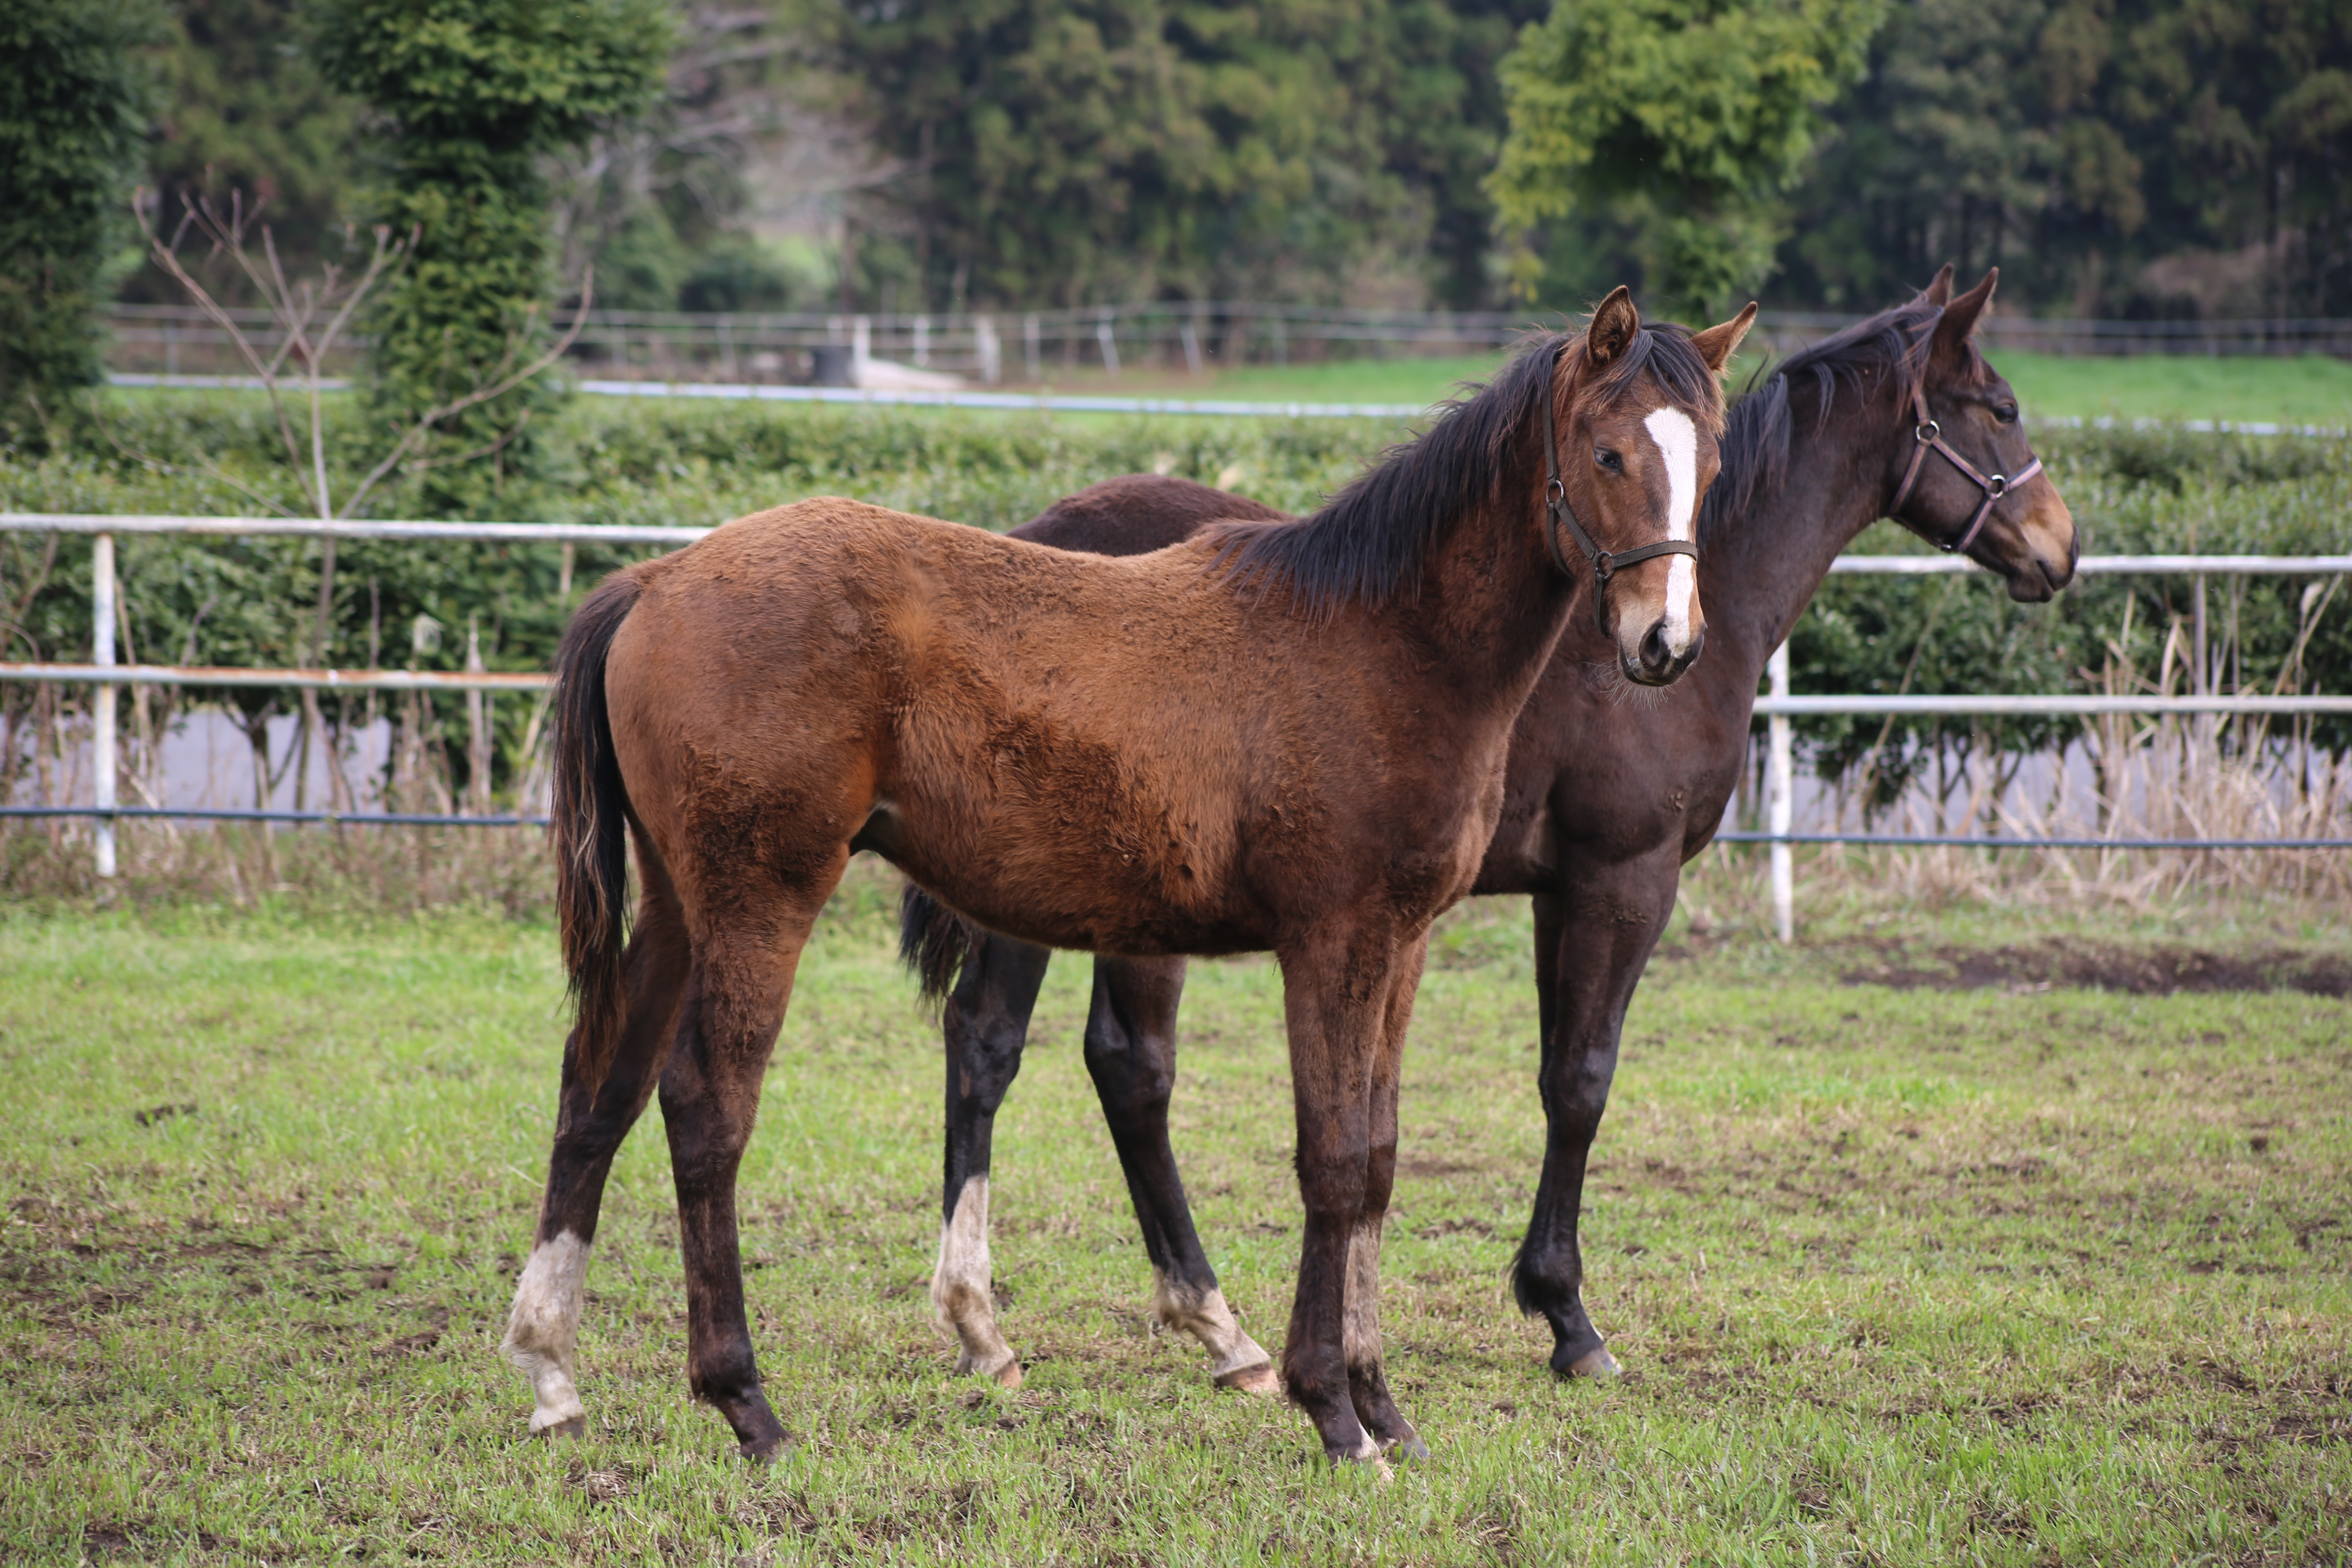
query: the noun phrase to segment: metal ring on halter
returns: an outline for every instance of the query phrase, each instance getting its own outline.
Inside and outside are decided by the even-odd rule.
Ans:
[[[1988,476],[1984,488],[1990,499],[1997,500],[2007,494],[2008,480],[2006,476],[1997,473]]]
[[[1915,427],[1915,442],[1922,444],[1930,444],[1941,438],[1940,426],[1937,421],[1930,419],[1922,422]]]

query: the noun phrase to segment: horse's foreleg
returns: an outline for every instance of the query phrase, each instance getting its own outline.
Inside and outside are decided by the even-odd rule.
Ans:
[[[1154,1274],[1153,1311],[1168,1328],[1192,1334],[1211,1354],[1213,1378],[1218,1386],[1255,1393],[1277,1393],[1281,1386],[1265,1350],[1241,1330],[1198,1240],[1169,1138],[1168,1113],[1173,1085],[1177,1016],[1185,975],[1184,960],[1097,958],[1084,1054],[1126,1177]]]
[[[1547,1318],[1556,1339],[1549,1364],[1560,1377],[1615,1375],[1620,1369],[1580,1301],[1583,1273],[1577,1226],[1590,1150],[1607,1105],[1626,1007],[1673,906],[1680,863],[1672,848],[1634,862],[1573,871],[1560,897],[1536,899],[1537,950],[1550,952],[1548,1027],[1540,1053],[1539,1089],[1548,1123],[1546,1152],[1531,1222],[1515,1265],[1513,1289],[1522,1310]]]
[[[1376,1362],[1376,1320],[1366,1320],[1360,1309],[1377,1299],[1377,1213],[1366,1237],[1368,1184],[1373,1159],[1373,1087],[1396,954],[1381,937],[1350,932],[1284,952],[1286,1015],[1297,1131],[1297,1163],[1304,1208],[1299,1271],[1281,1368],[1290,1398],[1310,1415],[1332,1460],[1378,1461],[1382,1448],[1358,1415],[1350,1369],[1370,1342]]]
[[[1370,1085],[1369,1151],[1363,1210],[1350,1239],[1345,1325],[1346,1350],[1350,1396],[1360,1421],[1381,1448],[1413,1458],[1427,1458],[1428,1450],[1393,1401],[1386,1385],[1379,1320],[1379,1258],[1383,1226],[1393,1189],[1398,1143],[1398,1115],[1402,1047],[1425,956],[1426,933],[1399,953],[1389,987]]]
[[[764,1069],[786,1009],[795,964],[814,917],[809,913],[732,910],[737,928],[697,945],[688,1005],[659,1089],[678,1205],[688,1300],[689,1388],[725,1416],[746,1458],[767,1460],[782,1447],[785,1436],[762,1391],[745,1313],[735,1199],[738,1168],[751,1132]]]
[[[943,1014],[946,1057],[946,1123],[942,1230],[929,1295],[940,1323],[957,1335],[961,1347],[955,1372],[991,1377],[1008,1387],[1017,1387],[1023,1375],[1018,1358],[1003,1338],[994,1321],[989,1238],[989,1184],[993,1119],[1019,1068],[1031,1014],[1051,957],[1050,950],[989,933],[969,956]]]
[[[597,1226],[602,1195],[614,1154],[646,1104],[669,1049],[688,966],[688,945],[674,898],[656,864],[644,869],[648,887],[625,960],[627,1012],[621,1039],[604,1083],[592,1096],[577,1078],[576,1041],[566,1043],[556,1132],[541,1215],[530,1255],[520,1275],[501,1350],[532,1384],[536,1399],[530,1430],[554,1436],[583,1435],[585,1415],[572,1378],[585,1265]]]

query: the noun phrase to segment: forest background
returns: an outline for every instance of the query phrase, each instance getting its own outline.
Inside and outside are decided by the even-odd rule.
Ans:
[[[2004,309],[2049,315],[2150,318],[2352,315],[2352,10],[2326,0],[1792,0],[1772,6],[1714,0],[679,0],[660,102],[548,160],[567,279],[594,261],[599,303],[628,309],[933,310],[1208,299],[1421,307],[1580,306],[1620,279],[1644,284],[1683,142],[1729,144],[1772,105],[1774,51],[1820,54],[1824,72],[1780,162],[1741,174],[1768,256],[1766,304],[1867,311],[1953,260],[1966,276],[2000,265]],[[181,0],[152,48],[163,79],[147,169],[156,189],[262,192],[282,247],[298,265],[329,247],[371,172],[370,118],[323,76],[300,0]],[[1528,71],[1548,43],[1610,56],[1659,107],[1601,128],[1599,158],[1633,174],[1606,200],[1517,202],[1492,179],[1508,132],[1507,88],[1531,103]],[[125,279],[127,298],[180,303],[177,287],[150,265]],[[1780,37],[1735,24],[1779,15]]]

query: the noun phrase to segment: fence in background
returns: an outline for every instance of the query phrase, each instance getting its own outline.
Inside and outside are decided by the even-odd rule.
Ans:
[[[575,368],[598,379],[874,386],[877,362],[902,385],[932,374],[993,385],[1148,368],[1200,374],[1213,368],[1354,358],[1400,358],[1493,354],[1559,317],[1530,311],[1396,311],[1265,303],[1180,301],[1030,311],[925,313],[785,312],[726,314],[590,310],[571,354]],[[1994,349],[2074,355],[2352,355],[2352,319],[2130,321],[1992,316],[1979,328],[1980,339]],[[119,372],[166,375],[243,374],[226,333],[193,306],[118,305],[111,313],[111,367]],[[1825,312],[1764,311],[1750,342],[1777,353],[1796,350],[1862,318]],[[266,310],[229,312],[255,342],[274,347],[278,328]],[[352,337],[329,369],[355,367],[366,340]]]
[[[248,668],[116,664],[114,657],[115,536],[168,534],[260,535],[543,543],[570,550],[581,542],[684,545],[710,531],[703,528],[499,522],[467,522],[0,512],[0,531],[92,534],[94,626],[91,662],[0,663],[0,679],[89,685],[92,689],[93,799],[89,805],[0,805],[0,816],[94,818],[94,860],[102,879],[115,875],[114,822],[125,817],[433,826],[544,826],[546,818],[525,815],[477,816],[119,806],[115,799],[117,752],[113,693],[123,685],[248,686],[353,690],[541,691],[553,679],[542,673]],[[1754,712],[1768,720],[1766,832],[1719,831],[1721,841],[1769,844],[1776,923],[1783,942],[1793,940],[1793,845],[1805,843],[2033,849],[2179,850],[2352,848],[2352,838],[2233,839],[2035,838],[1971,836],[1793,833],[1792,715],[2312,715],[2352,713],[2352,695],[1902,695],[1790,694],[1786,643],[1769,658],[1768,693],[1758,698]],[[2202,581],[2212,575],[2352,574],[2352,554],[2304,556],[2200,555],[2087,556],[2077,563],[2080,574],[2187,574]],[[1845,555],[1832,563],[1835,574],[1917,575],[1973,570],[1963,557]]]

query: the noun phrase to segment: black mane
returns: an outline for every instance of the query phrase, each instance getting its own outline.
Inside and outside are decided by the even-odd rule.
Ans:
[[[1500,489],[1523,431],[1538,414],[1559,354],[1575,339],[1555,332],[1536,337],[1491,380],[1465,398],[1444,405],[1435,423],[1417,437],[1391,448],[1378,465],[1346,487],[1310,517],[1293,524],[1233,523],[1218,526],[1216,562],[1241,583],[1287,586],[1313,617],[1326,617],[1351,599],[1374,606],[1417,589],[1426,557],[1467,510],[1488,501]],[[1715,379],[1682,327],[1665,324],[1640,329],[1632,345],[1591,384],[1604,404],[1623,395],[1644,372],[1654,375],[1666,396],[1707,426],[1717,423],[1720,405]]]
[[[1799,380],[1809,377],[1816,395],[1816,419],[1826,418],[1841,384],[1861,391],[1864,372],[1886,372],[1889,395],[1906,405],[1927,374],[1935,331],[1945,310],[1922,296],[1850,326],[1780,362],[1763,381],[1739,396],[1730,408],[1720,446],[1721,471],[1703,500],[1697,532],[1702,546],[1730,520],[1743,515],[1760,497],[1776,492],[1785,481],[1794,420],[1790,390]],[[1968,379],[1981,380],[1989,372],[1972,341],[1963,344]]]

